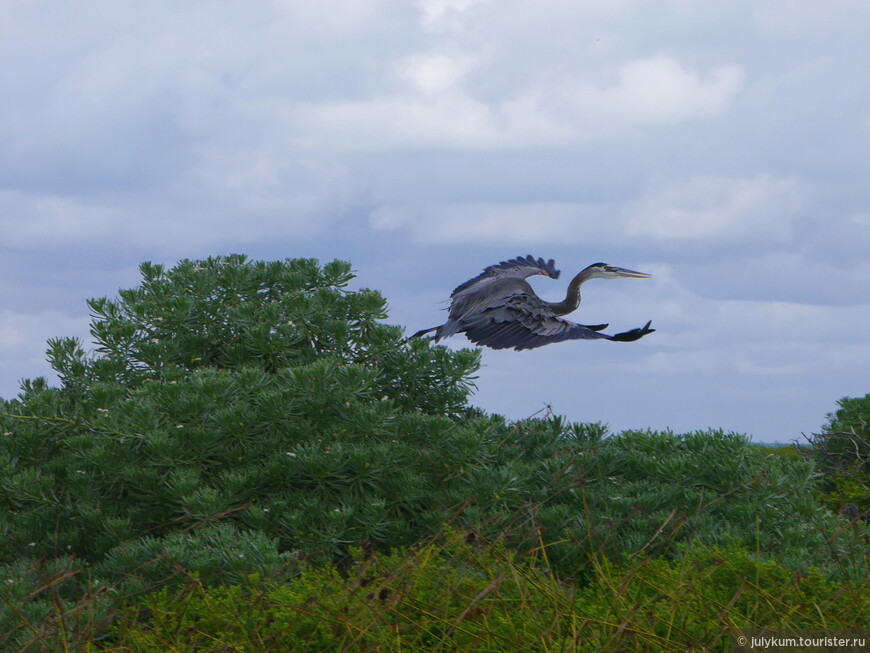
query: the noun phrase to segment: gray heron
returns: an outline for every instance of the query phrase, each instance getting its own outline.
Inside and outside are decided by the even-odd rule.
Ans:
[[[554,260],[535,259],[529,255],[508,260],[488,267],[479,275],[457,286],[452,293],[447,322],[441,325],[419,331],[412,336],[416,338],[434,332],[430,338],[435,342],[461,332],[475,344],[496,349],[513,348],[517,350],[530,349],[561,341],[602,339],[621,342],[635,341],[656,330],[650,327],[651,321],[642,327],[613,335],[601,333],[609,324],[593,325],[582,325],[560,317],[575,311],[580,304],[580,285],[591,279],[648,278],[648,274],[597,262],[582,270],[569,283],[565,299],[560,302],[546,302],[537,295],[526,279],[534,275],[545,275],[556,280],[561,272],[555,268]]]

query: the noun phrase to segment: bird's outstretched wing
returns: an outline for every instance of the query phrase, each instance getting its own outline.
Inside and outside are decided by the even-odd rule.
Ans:
[[[634,341],[654,331],[648,322],[645,327],[614,335],[603,334],[592,328],[572,322],[555,315],[545,303],[537,297],[524,293],[517,293],[491,304],[465,323],[462,329],[470,340],[476,344],[496,349],[513,348],[517,350],[530,349],[561,341],[577,339],[604,339],[616,341]]]
[[[496,279],[510,278],[523,279],[535,275],[545,275],[557,280],[561,272],[555,268],[555,263],[553,259],[546,261],[542,258],[535,259],[530,254],[525,257],[518,257],[489,266],[479,275],[457,286],[451,294],[451,298]]]

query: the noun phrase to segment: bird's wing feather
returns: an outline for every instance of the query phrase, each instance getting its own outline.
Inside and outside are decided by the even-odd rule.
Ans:
[[[517,350],[530,349],[561,341],[575,339],[609,339],[610,337],[589,328],[559,317],[538,297],[524,293],[517,293],[493,302],[470,318],[463,321],[462,329],[470,340],[476,344],[496,349],[513,348]]]
[[[519,257],[498,263],[485,268],[483,272],[476,277],[465,282],[456,287],[451,294],[451,298],[457,295],[471,290],[480,285],[496,279],[510,278],[521,279],[540,274],[555,279],[559,277],[560,271],[555,268],[555,263],[553,259],[546,261],[542,258],[535,259],[530,254],[525,257]]]

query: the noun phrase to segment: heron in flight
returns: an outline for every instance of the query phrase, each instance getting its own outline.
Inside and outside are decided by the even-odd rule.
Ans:
[[[475,344],[496,349],[512,348],[519,350],[535,348],[552,343],[575,339],[587,340],[596,339],[625,342],[635,341],[656,330],[650,328],[651,320],[643,327],[612,335],[601,333],[608,325],[581,325],[560,317],[576,310],[580,302],[580,286],[590,279],[647,278],[651,275],[596,262],[580,272],[569,283],[565,300],[555,303],[543,301],[525,279],[534,275],[545,275],[556,280],[561,272],[555,268],[555,261],[529,256],[516,258],[487,267],[480,275],[461,284],[452,291],[448,319],[444,324],[417,332],[412,337],[420,337],[434,331],[432,338],[435,342],[461,332]]]

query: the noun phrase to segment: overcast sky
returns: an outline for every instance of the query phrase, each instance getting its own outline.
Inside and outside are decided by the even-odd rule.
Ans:
[[[650,280],[590,281],[575,319],[583,323],[609,322],[614,333],[652,321],[658,332],[636,343],[566,342],[527,352],[485,350],[474,404],[519,419],[548,405],[573,421],[607,422],[613,431],[630,428],[689,430],[714,427],[751,434],[758,441],[788,441],[818,430],[840,397],[870,393],[870,4],[862,0],[797,1],[395,0],[150,2],[33,0],[0,5],[0,397],[15,397],[20,379],[49,374],[44,354],[47,337],[87,335],[86,299],[138,284],[137,263],[241,252],[256,258],[310,257],[351,260],[361,286],[380,289],[390,302],[391,320],[411,332],[443,322],[442,303],[453,287],[497,261],[525,254],[554,258],[563,272],[559,282],[537,276],[532,283],[547,300],[561,299],[570,276],[598,260],[653,274]]]

